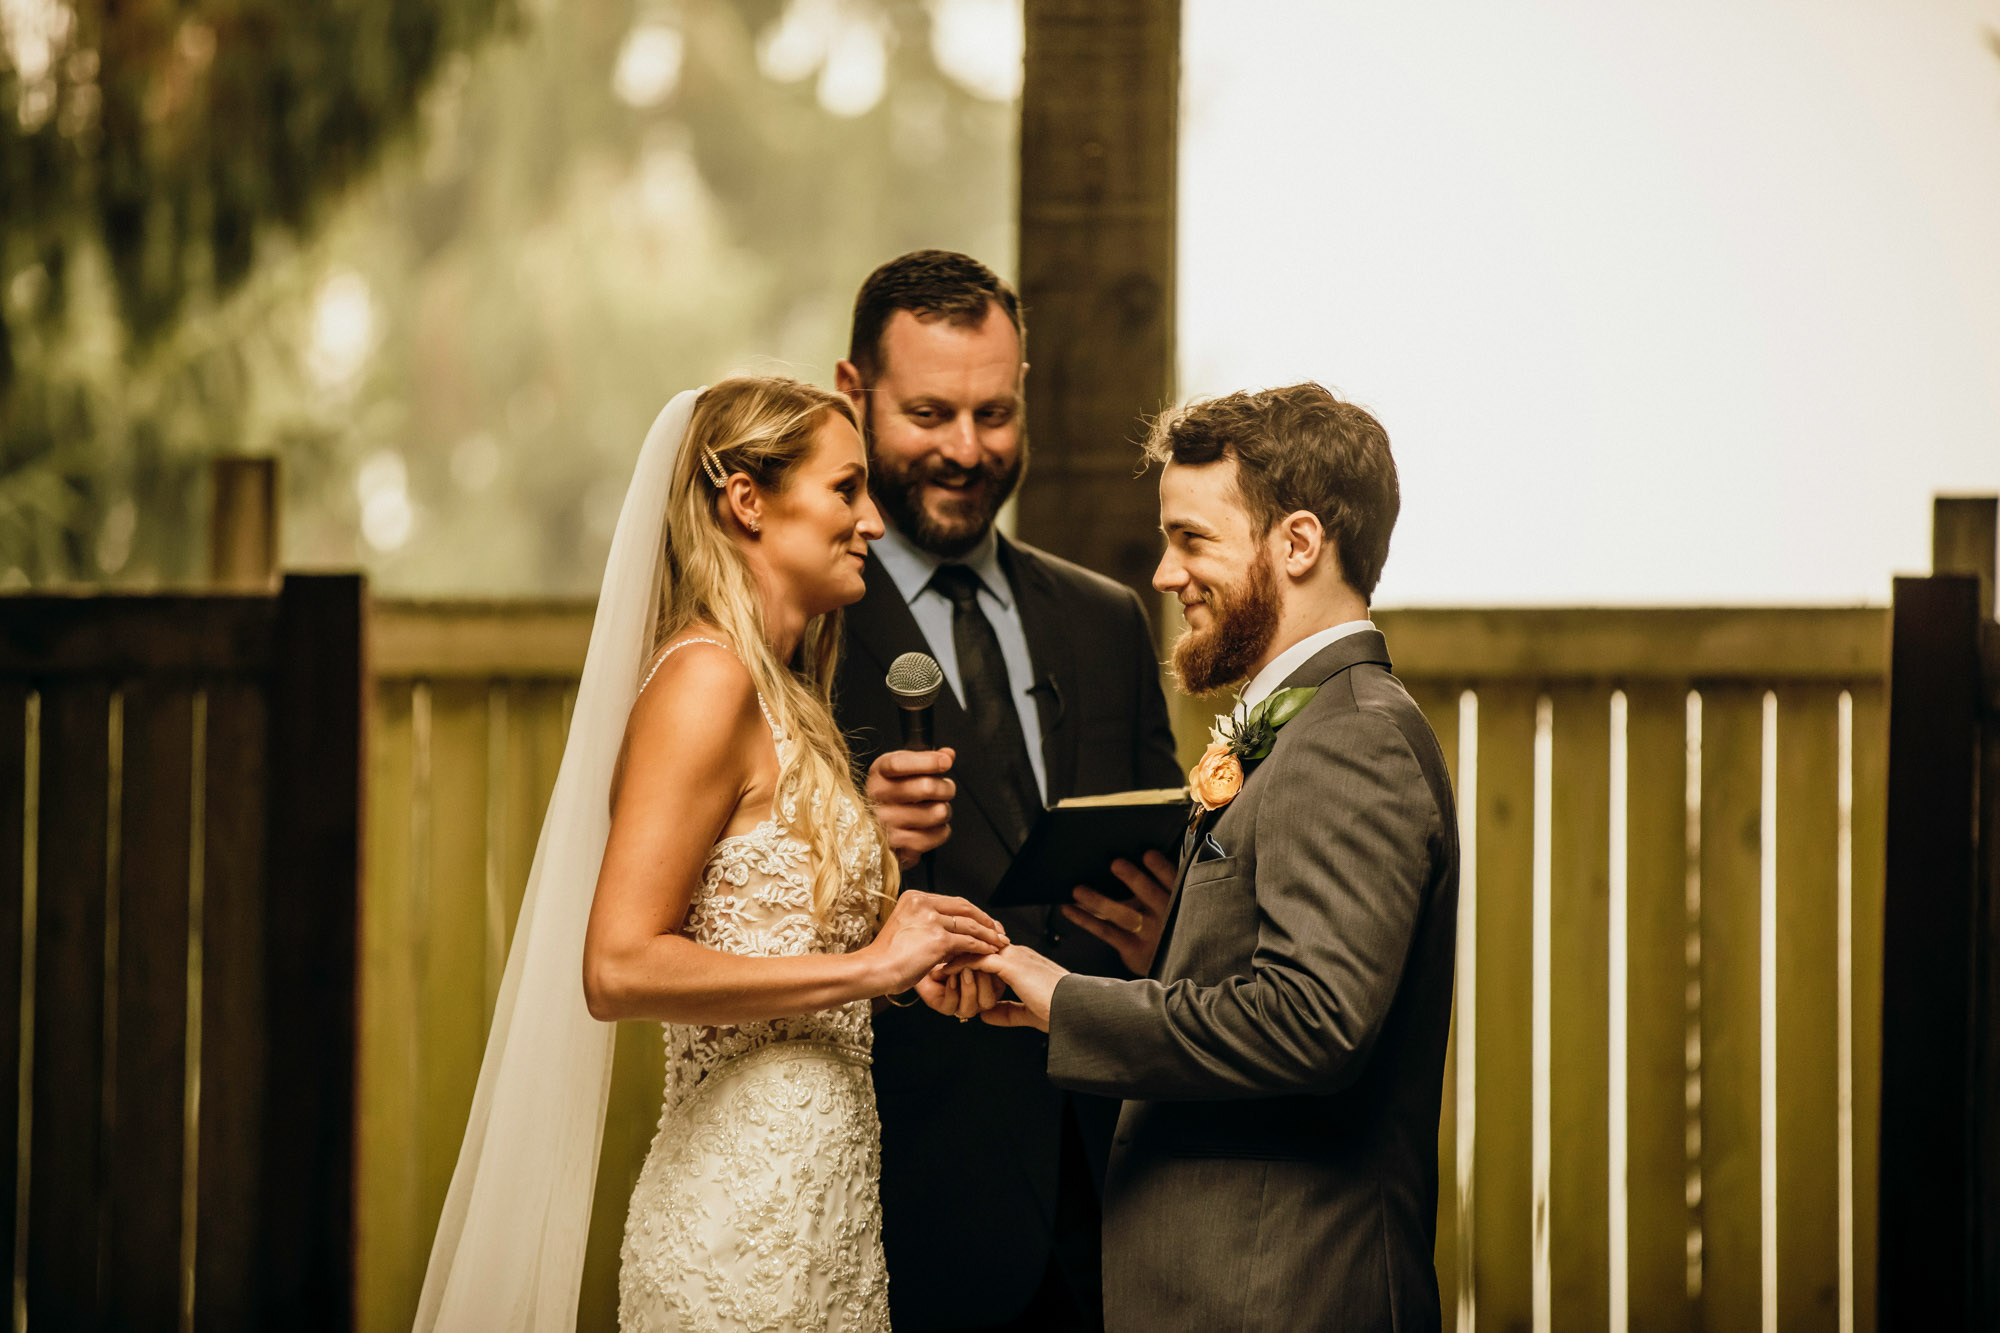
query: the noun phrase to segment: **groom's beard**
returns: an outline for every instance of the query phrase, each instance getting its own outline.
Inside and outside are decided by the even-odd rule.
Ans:
[[[950,561],[964,555],[986,538],[1001,508],[1017,487],[1028,455],[1025,434],[1010,466],[996,466],[984,458],[970,469],[935,454],[901,465],[873,448],[871,431],[869,490],[891,524],[921,550]],[[921,488],[935,481],[964,485],[934,509],[925,507]]]
[[[1245,680],[1274,637],[1280,617],[1279,591],[1268,550],[1261,550],[1239,584],[1225,588],[1210,586],[1205,597],[1212,623],[1204,630],[1186,629],[1174,646],[1169,666],[1181,691],[1194,696],[1205,695]]]

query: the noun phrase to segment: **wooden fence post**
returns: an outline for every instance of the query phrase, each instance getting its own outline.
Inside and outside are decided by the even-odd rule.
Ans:
[[[1180,6],[1167,0],[1025,0],[1026,41],[1020,148],[1019,274],[1028,334],[1027,416],[1034,457],[1021,495],[1020,530],[1024,538],[1124,582],[1153,606],[1150,578],[1158,554],[1156,492],[1133,478],[1144,418],[1166,407],[1173,393],[1175,218]]]
[[[1980,580],[1978,615],[1983,620],[1994,619],[1996,551],[2000,551],[2000,501],[1993,497],[1939,497],[1934,498],[1932,574],[1971,574]]]
[[[1881,1328],[1986,1329],[2000,1312],[2000,1128],[1991,1123],[2000,1109],[2000,753],[2000,635],[1992,621],[1997,507],[1993,499],[1939,499],[1935,509],[1933,576],[1895,579],[1890,676],[1889,776],[1884,913],[1878,1314]]]
[[[278,460],[268,457],[219,457],[212,461],[213,505],[210,526],[210,580],[216,587],[229,590],[268,591],[275,583],[278,567]]]
[[[266,919],[268,1082],[262,1178],[263,1208],[261,1313],[265,1327],[336,1330],[351,1328],[354,1304],[354,1150],[356,1119],[356,1021],[365,666],[362,653],[365,580],[359,575],[289,576],[280,595],[272,678],[270,806]]]

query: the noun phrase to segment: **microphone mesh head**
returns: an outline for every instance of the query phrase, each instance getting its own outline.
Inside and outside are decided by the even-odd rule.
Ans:
[[[887,688],[898,697],[898,702],[905,708],[927,707],[934,703],[943,683],[941,668],[930,654],[912,651],[901,655],[892,663],[886,678]]]

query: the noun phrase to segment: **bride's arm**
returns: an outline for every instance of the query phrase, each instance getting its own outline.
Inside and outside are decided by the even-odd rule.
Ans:
[[[996,923],[963,900],[905,893],[873,944],[851,953],[751,958],[710,949],[679,934],[708,855],[761,775],[773,776],[771,740],[747,672],[727,652],[694,647],[674,654],[635,706],[628,726],[623,768],[614,794],[610,833],[590,912],[583,953],[583,986],[590,1013],[599,1020],[638,1019],[699,1024],[730,1024],[800,1014],[908,988],[946,956],[989,951],[1006,942]]]

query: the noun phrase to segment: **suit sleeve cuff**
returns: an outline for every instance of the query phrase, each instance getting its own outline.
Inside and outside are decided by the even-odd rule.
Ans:
[[[1051,998],[1047,1073],[1052,1083],[1073,1091],[1104,1092],[1103,1079],[1114,1063],[1106,1059],[1118,1025],[1117,1016],[1128,1007],[1123,992],[1139,983],[1072,972],[1059,980]]]

